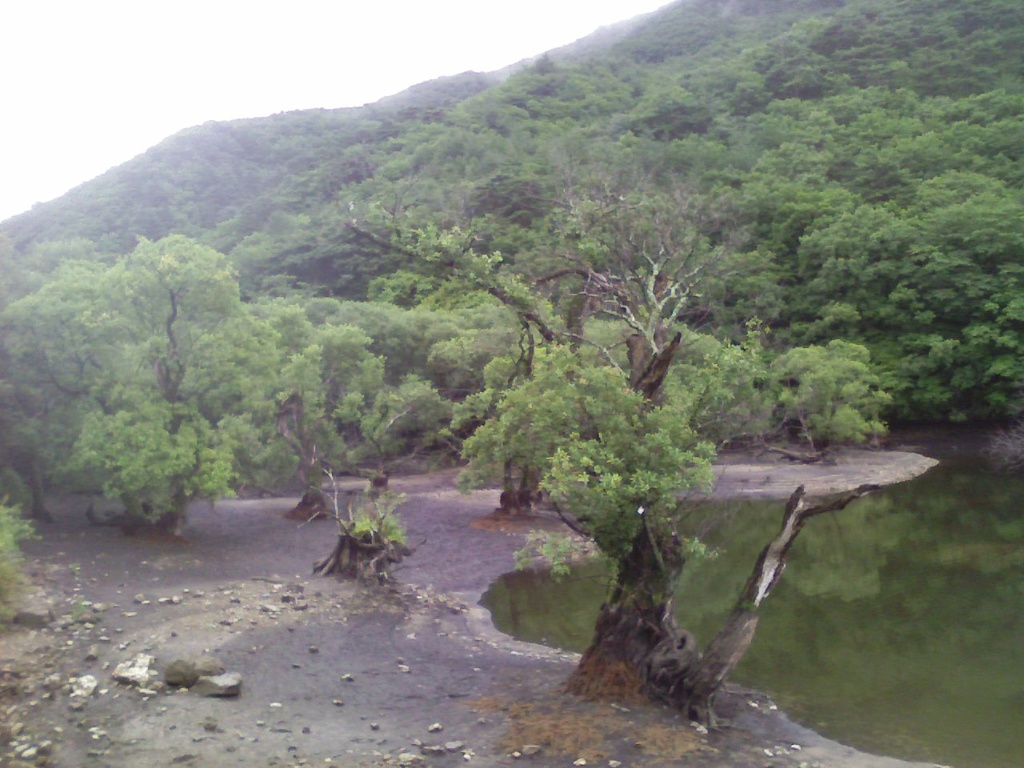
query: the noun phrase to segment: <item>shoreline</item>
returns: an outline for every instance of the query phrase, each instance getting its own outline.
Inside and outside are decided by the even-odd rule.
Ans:
[[[784,717],[764,695],[728,685],[718,705],[729,725],[703,736],[669,709],[651,706],[618,709],[569,697],[560,688],[579,656],[516,640],[498,631],[478,599],[498,576],[512,570],[523,533],[478,525],[496,507],[498,491],[457,492],[452,471],[393,479],[393,490],[409,495],[400,513],[415,551],[396,572],[396,585],[380,590],[308,575],[310,564],[334,538],[330,523],[296,524],[282,515],[297,499],[230,500],[196,507],[184,542],[125,538],[117,530],[88,524],[74,498],[55,511],[59,520],[25,548],[40,582],[50,589],[57,618],[47,629],[0,634],[0,669],[13,657],[21,658],[29,685],[14,718],[25,724],[21,742],[54,742],[51,768],[103,768],[114,765],[283,766],[325,764],[393,766],[421,740],[429,744],[428,723],[443,722],[446,740],[462,742],[474,765],[503,768],[517,765],[511,738],[541,742],[555,725],[578,724],[597,743],[546,748],[529,762],[539,768],[559,768],[585,756],[596,766],[613,759],[630,766],[716,768],[924,768],[928,765],[861,753],[813,733]],[[117,685],[78,702],[52,684],[54,669],[65,679],[88,672],[109,681],[109,668],[141,649],[154,654],[161,665],[181,654],[209,649],[245,678],[245,694],[231,703],[165,691],[150,699]],[[846,474],[855,487],[865,466],[923,472],[931,460],[872,453]],[[638,751],[639,731],[670,736],[687,747],[685,752]],[[763,466],[754,461],[744,476],[727,458],[726,476],[747,489]],[[74,618],[83,603],[105,605],[95,622]],[[425,757],[431,766],[465,765],[464,754]],[[835,475],[843,465],[822,468],[809,474]],[[352,671],[356,682],[338,683],[338,673]],[[98,743],[89,728],[101,728],[105,735]],[[0,747],[0,763],[14,752]],[[537,721],[539,712],[550,712],[549,721]]]
[[[722,462],[715,465],[715,488],[706,496],[713,500],[760,499],[785,501],[799,485],[805,485],[809,496],[827,495],[851,490],[866,482],[887,486],[912,480],[940,464],[938,460],[913,451],[844,449],[836,453],[834,463],[806,465],[777,460],[751,459],[749,454],[727,454]],[[754,736],[776,743],[774,757],[783,757],[781,743],[798,744],[800,748],[790,752],[804,765],[819,765],[831,768],[936,768],[935,764],[864,752],[820,734],[791,719],[772,704],[767,694],[727,682],[722,696],[733,700],[728,707],[733,715],[730,730],[743,730]],[[481,561],[478,582],[470,588],[449,592],[468,607],[466,617],[470,632],[505,652],[540,661],[577,663],[581,654],[517,639],[498,630],[493,624],[490,612],[478,604],[484,593],[507,569],[495,569],[491,573]],[[477,506],[496,507],[498,491],[478,491],[470,494]],[[455,492],[456,497],[464,499],[468,496]]]

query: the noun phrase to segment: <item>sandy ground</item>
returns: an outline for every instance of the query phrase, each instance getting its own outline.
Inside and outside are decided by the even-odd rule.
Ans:
[[[453,473],[394,479],[393,488],[409,495],[400,512],[415,551],[397,571],[394,586],[375,590],[309,575],[311,562],[329,550],[335,533],[329,521],[301,525],[282,517],[295,499],[235,500],[195,508],[184,542],[123,537],[117,529],[92,526],[83,515],[85,501],[68,497],[55,511],[59,520],[26,546],[32,575],[60,617],[48,629],[0,634],[0,766],[49,765],[65,768],[196,766],[390,765],[567,766],[653,766],[896,768],[909,764],[861,754],[821,738],[788,721],[763,695],[734,690],[719,703],[728,725],[707,735],[662,707],[625,708],[579,701],[561,692],[576,657],[512,640],[495,631],[477,599],[497,576],[512,569],[522,533],[478,525],[498,502],[495,492],[456,493]],[[859,453],[842,456],[835,466],[794,465],[768,456],[755,462],[725,459],[719,470],[718,495],[787,497],[800,482],[813,494],[853,487],[863,482],[895,482],[925,471],[929,462],[912,453]],[[207,652],[244,677],[241,697],[217,699],[169,689],[146,693],[112,681],[113,666],[142,652],[154,655],[159,670],[176,658]],[[87,674],[97,677],[99,690],[87,698],[70,696],[69,681]]]

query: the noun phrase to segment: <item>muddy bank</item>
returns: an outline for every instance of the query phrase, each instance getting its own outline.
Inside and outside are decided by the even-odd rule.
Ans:
[[[453,474],[394,479],[394,488],[410,496],[401,511],[415,553],[402,564],[392,589],[372,590],[308,575],[312,561],[327,552],[334,534],[329,522],[299,525],[282,517],[294,500],[229,501],[195,508],[185,542],[123,538],[115,529],[90,526],[73,498],[57,510],[58,521],[27,547],[35,577],[47,588],[57,620],[45,629],[0,636],[0,706],[8,725],[0,765],[12,765],[34,747],[25,763],[63,767],[146,766],[424,765],[565,766],[584,758],[589,765],[662,766],[838,766],[880,768],[907,764],[863,755],[819,738],[787,721],[765,697],[734,690],[721,705],[730,727],[704,735],[662,707],[626,708],[580,702],[560,692],[576,657],[509,639],[495,631],[476,600],[498,575],[512,569],[521,534],[476,525],[498,504],[494,491],[462,495],[453,489]],[[243,678],[240,698],[208,699],[169,688],[148,694],[116,684],[110,674],[115,664],[141,651],[155,656],[157,669],[183,655],[209,653]],[[766,472],[762,464],[726,464],[716,492],[774,485],[786,497],[794,469],[811,488],[809,467],[775,463]],[[87,674],[97,677],[99,689],[89,697],[70,697],[67,681]],[[924,466],[915,459],[885,455],[875,470]],[[864,463],[852,461],[845,475],[849,488],[863,482]],[[821,483],[835,483],[843,468],[822,467]]]

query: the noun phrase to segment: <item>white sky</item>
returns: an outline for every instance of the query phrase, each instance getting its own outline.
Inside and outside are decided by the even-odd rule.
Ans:
[[[604,26],[670,4],[668,0],[205,0],[1,0],[0,5],[0,221],[55,197],[148,149],[179,130],[208,121],[263,116],[296,109],[358,106],[400,91],[416,83],[469,70],[490,71],[571,42]]]

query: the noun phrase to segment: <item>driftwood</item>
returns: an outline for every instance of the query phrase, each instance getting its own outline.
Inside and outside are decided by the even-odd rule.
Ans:
[[[796,463],[806,464],[827,463],[836,463],[823,451],[804,452],[776,447],[768,447],[766,451],[780,454],[783,458]]]

